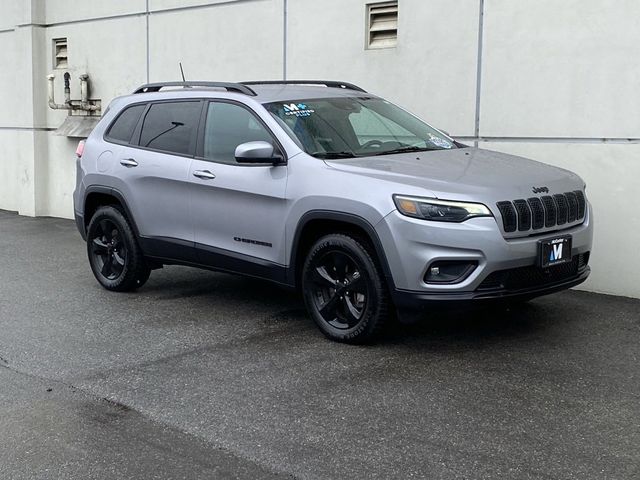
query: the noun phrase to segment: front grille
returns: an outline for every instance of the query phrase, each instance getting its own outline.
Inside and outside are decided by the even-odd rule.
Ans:
[[[568,203],[566,198],[564,194],[557,194],[553,196],[557,206],[557,225],[562,225],[567,223],[568,213]]]
[[[534,197],[527,200],[530,207],[532,215],[532,226],[534,230],[543,228],[545,221],[545,212],[541,199]]]
[[[543,269],[535,266],[520,267],[511,269],[496,271],[487,276],[477,289],[477,291],[500,290],[514,291],[548,285],[570,279],[577,276],[584,271],[587,266],[589,258],[589,252],[583,254],[575,255],[571,262]]]
[[[505,232],[512,232],[516,231],[518,218],[515,209],[513,205],[510,201],[505,201],[501,202],[498,202],[497,205],[503,220],[503,225]]]
[[[545,227],[549,228],[555,226],[557,223],[557,208],[553,197],[549,196],[543,196],[542,200],[545,210]]]
[[[525,231],[531,229],[531,211],[528,205],[526,200],[521,199],[513,201],[518,217],[518,231]]]
[[[544,227],[550,228],[576,222],[584,219],[586,211],[586,198],[581,190],[559,194],[528,198],[527,200],[519,199],[512,201],[501,201],[496,204],[502,218],[504,231],[508,233],[519,231],[539,230]]]
[[[577,218],[583,218],[585,214],[586,206],[586,201],[584,193],[581,191],[575,191],[576,196],[578,204],[578,209]]]
[[[573,192],[569,192],[565,194],[568,204],[568,223],[572,223],[576,221],[578,210],[578,206],[576,194]]]

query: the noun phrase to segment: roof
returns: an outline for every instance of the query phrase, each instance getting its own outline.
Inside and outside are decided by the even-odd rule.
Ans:
[[[162,82],[143,85],[134,91],[134,95],[151,95],[157,98],[163,97],[162,93],[172,92],[172,94],[180,93],[180,96],[193,96],[198,93],[226,91],[231,95],[246,95],[261,103],[268,103],[276,101],[301,100],[314,98],[359,97],[369,97],[373,96],[356,86],[345,82],[303,80],[301,81],[289,81],[281,83],[277,81],[231,83],[227,82]],[[173,90],[160,90],[169,87]]]
[[[276,101],[297,100],[324,98],[349,97],[371,97],[372,95],[366,92],[344,88],[328,87],[320,85],[273,84],[261,85],[250,85],[256,94],[255,99],[262,103],[268,103]]]

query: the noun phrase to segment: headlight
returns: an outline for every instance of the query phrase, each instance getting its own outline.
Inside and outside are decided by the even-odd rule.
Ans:
[[[428,220],[436,221],[455,222],[462,222],[470,218],[477,217],[491,217],[492,213],[485,205],[478,203],[462,202],[396,195],[394,195],[393,199],[399,211],[406,216]]]

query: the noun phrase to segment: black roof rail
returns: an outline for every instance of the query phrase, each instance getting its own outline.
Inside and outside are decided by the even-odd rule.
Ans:
[[[348,82],[319,80],[269,80],[267,81],[251,81],[239,82],[244,85],[276,85],[280,84],[285,85],[323,85],[332,88],[336,88],[347,89],[367,93],[364,89]]]
[[[140,93],[157,92],[161,89],[167,87],[182,87],[186,88],[201,87],[208,87],[223,88],[227,90],[227,91],[240,93],[251,96],[256,96],[255,91],[248,87],[240,83],[222,82],[200,81],[172,81],[170,82],[161,82],[145,84],[137,88],[133,93],[136,94]]]

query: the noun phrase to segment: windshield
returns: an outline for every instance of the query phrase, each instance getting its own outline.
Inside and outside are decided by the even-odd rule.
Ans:
[[[400,108],[382,99],[376,98],[352,98],[329,98],[273,102],[264,105],[289,134],[308,154],[320,158],[346,158],[407,152],[449,149],[457,148],[454,142],[436,130]]]

